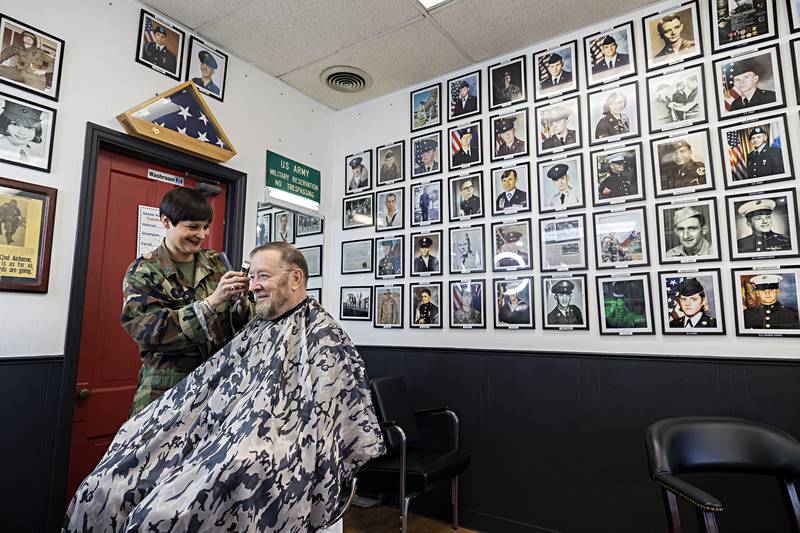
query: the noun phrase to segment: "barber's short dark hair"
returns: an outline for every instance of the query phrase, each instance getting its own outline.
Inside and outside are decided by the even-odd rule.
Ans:
[[[165,194],[160,204],[160,216],[166,216],[174,226],[183,221],[202,221],[211,222],[213,217],[213,210],[207,198],[201,193],[194,189],[180,187],[172,190]]]
[[[259,253],[272,250],[279,252],[281,256],[281,261],[291,268],[299,268],[303,274],[304,285],[307,286],[309,275],[307,262],[304,255],[294,246],[288,243],[281,241],[276,241],[263,244],[253,249],[250,254],[251,261],[254,256]]]

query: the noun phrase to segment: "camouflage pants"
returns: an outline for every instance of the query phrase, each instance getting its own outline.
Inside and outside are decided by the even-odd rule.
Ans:
[[[183,372],[174,368],[159,368],[143,365],[139,372],[138,388],[134,396],[129,416],[131,417],[138,413],[161,396],[167,391],[185,378],[189,372]]]
[[[46,76],[32,73],[10,66],[0,66],[0,76],[22,83],[39,90],[44,90],[46,87]]]

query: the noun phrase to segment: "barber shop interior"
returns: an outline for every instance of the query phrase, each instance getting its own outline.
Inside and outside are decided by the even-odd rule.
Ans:
[[[800,212],[796,174],[800,161],[800,0],[494,0],[230,0],[225,2],[180,0],[0,0],[0,428],[0,532],[574,533],[800,533]]]

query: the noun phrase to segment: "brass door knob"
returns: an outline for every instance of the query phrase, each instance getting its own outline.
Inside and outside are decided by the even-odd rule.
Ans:
[[[88,399],[91,395],[91,390],[86,388],[81,388],[77,395],[77,399],[80,400],[84,400]]]

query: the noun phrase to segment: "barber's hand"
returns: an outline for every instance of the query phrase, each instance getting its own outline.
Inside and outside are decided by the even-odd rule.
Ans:
[[[214,312],[224,302],[241,298],[247,295],[249,284],[249,279],[245,276],[243,272],[233,271],[229,271],[223,275],[215,291],[209,296],[205,300]]]

